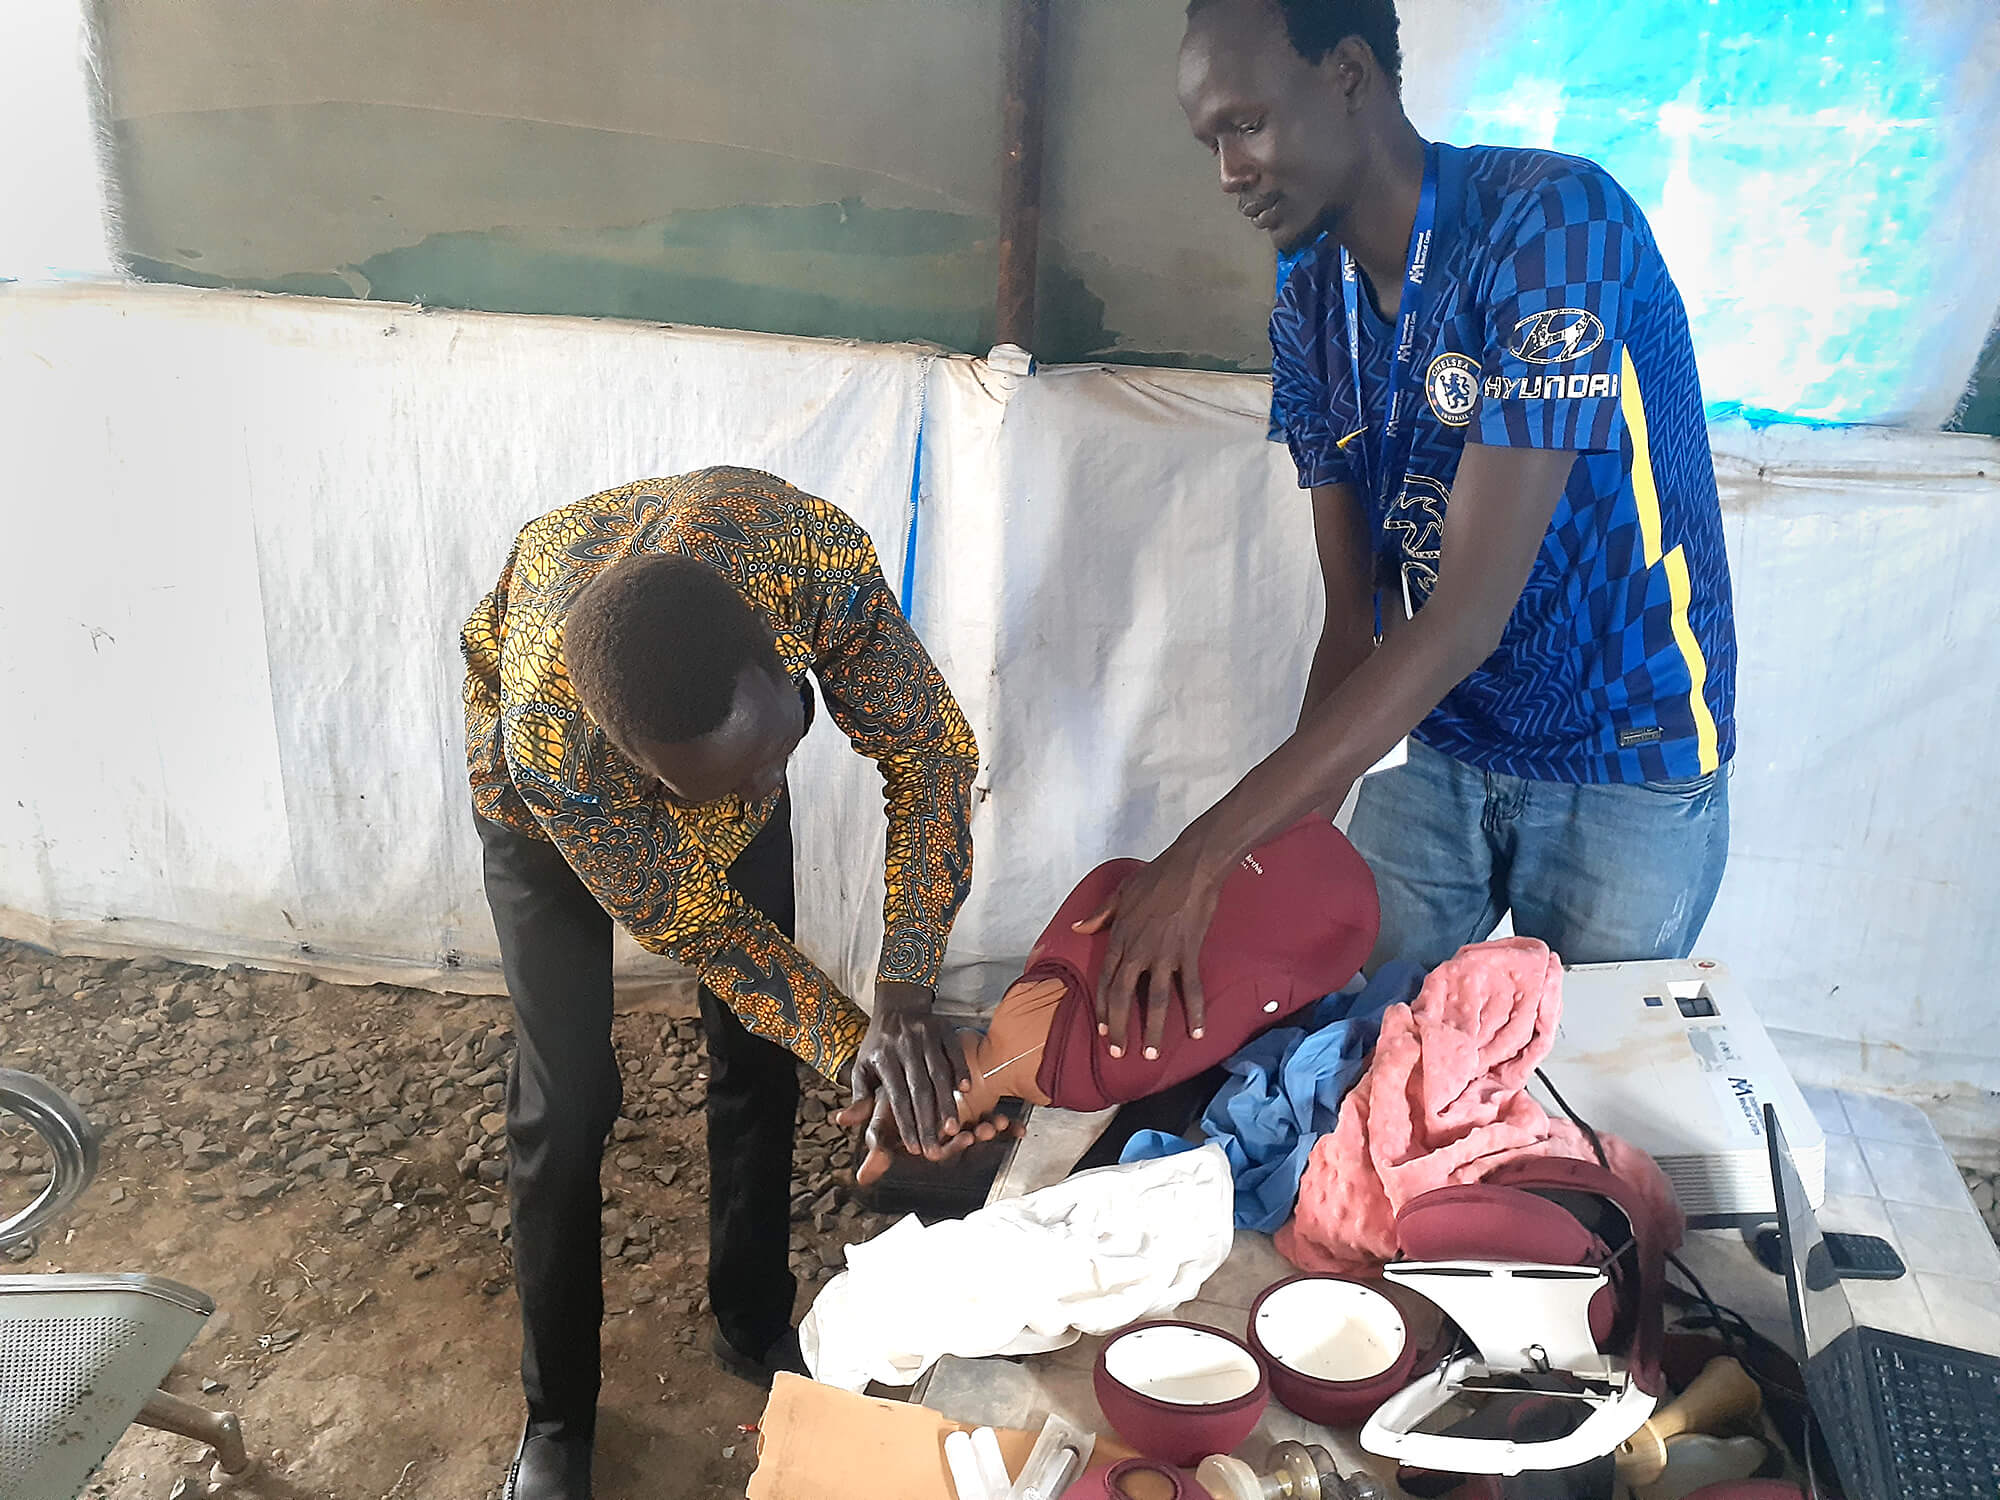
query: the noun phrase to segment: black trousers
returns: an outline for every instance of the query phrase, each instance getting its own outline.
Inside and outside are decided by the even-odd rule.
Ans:
[[[517,1046],[507,1097],[512,1227],[517,1287],[523,1322],[522,1377],[532,1428],[550,1436],[592,1435],[601,1369],[600,1165],[603,1148],[622,1104],[621,1076],[612,1046],[611,920],[553,846],[476,817],[483,846],[485,882],[514,1009]],[[698,996],[710,1062],[706,1114],[710,1187],[708,1292],[722,1334],[740,1351],[759,1357],[788,1330],[796,1286],[788,1266],[790,1181],[799,1084],[793,1054],[748,1030],[705,985]],[[790,937],[796,927],[789,794],[728,872],[731,885]]]

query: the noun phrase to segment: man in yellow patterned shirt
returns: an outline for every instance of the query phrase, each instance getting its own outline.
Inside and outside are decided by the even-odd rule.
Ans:
[[[718,1358],[751,1379],[802,1366],[789,1316],[796,1288],[787,1263],[797,1060],[877,1101],[877,1123],[936,1156],[957,1147],[951,1089],[964,1083],[964,1060],[930,1007],[950,927],[967,890],[971,861],[968,809],[978,747],[957,703],[889,592],[867,533],[841,510],[764,473],[722,467],[623,486],[544,515],[521,529],[498,583],[465,625],[467,750],[488,891],[516,1017],[517,1056],[508,1091],[512,1213],[528,1422],[508,1485],[509,1497],[586,1497],[600,1371],[599,1164],[622,1098],[612,1039],[611,923],[696,970],[709,1055],[710,1293]],[[887,810],[885,929],[872,1022],[796,947],[787,762],[812,720],[811,672],[835,724],[882,769]]]

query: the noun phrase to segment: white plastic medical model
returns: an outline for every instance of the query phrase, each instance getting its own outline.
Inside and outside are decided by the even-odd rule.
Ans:
[[[1360,1442],[1367,1451],[1414,1466],[1441,1471],[1506,1475],[1573,1467],[1609,1453],[1639,1429],[1653,1412],[1657,1399],[1638,1388],[1624,1359],[1599,1353],[1589,1327],[1590,1300],[1608,1285],[1604,1272],[1587,1267],[1463,1260],[1392,1263],[1384,1275],[1430,1299],[1455,1321],[1478,1350],[1475,1356],[1459,1357],[1386,1401],[1364,1427]],[[1543,1441],[1457,1436],[1418,1430],[1446,1405],[1495,1393],[1494,1376],[1572,1375],[1574,1392],[1522,1391],[1589,1403],[1591,1414],[1566,1435]]]

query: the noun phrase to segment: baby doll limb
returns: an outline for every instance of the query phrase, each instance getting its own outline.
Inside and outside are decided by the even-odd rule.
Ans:
[[[958,1096],[959,1124],[978,1141],[990,1141],[1008,1126],[991,1118],[1002,1098],[1015,1097],[1036,1105],[1050,1102],[1036,1080],[1056,1011],[1067,990],[1061,979],[1023,980],[1012,985],[998,1006],[985,1034],[972,1046],[976,1032],[960,1032],[973,1068],[972,1088]],[[888,1171],[894,1149],[900,1146],[892,1125],[874,1130],[856,1179],[865,1187]],[[836,1114],[835,1121],[848,1129],[868,1125],[874,1113],[872,1099],[861,1099]]]

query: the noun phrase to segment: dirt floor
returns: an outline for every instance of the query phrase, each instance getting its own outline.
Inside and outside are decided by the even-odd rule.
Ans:
[[[500,1100],[512,1042],[505,1002],[145,960],[66,959],[0,942],[0,1065],[33,1071],[70,1090],[105,1134],[101,1174],[76,1211],[0,1271],[141,1271],[167,1276],[209,1293],[218,1309],[167,1385],[182,1396],[239,1413],[259,1468],[235,1493],[284,1500],[480,1500],[497,1493],[519,1433],[518,1338],[506,1219]],[[740,1495],[751,1468],[762,1392],[721,1372],[707,1353],[703,1061],[691,996],[665,993],[615,1021],[628,1102],[603,1170],[607,1313],[596,1488],[601,1499]],[[834,1096],[824,1089],[803,1102],[792,1253],[803,1305],[848,1244],[882,1227],[844,1197],[852,1148],[825,1116]],[[108,1457],[87,1495],[124,1500],[184,1500],[204,1492],[205,1454],[197,1442],[134,1428]],[[24,1205],[43,1178],[30,1135],[0,1133],[0,1217]]]

